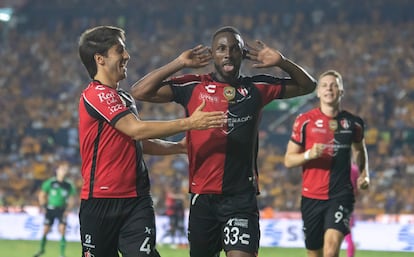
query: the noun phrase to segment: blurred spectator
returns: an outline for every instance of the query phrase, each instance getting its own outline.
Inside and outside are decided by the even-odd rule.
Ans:
[[[332,67],[345,74],[347,95],[344,107],[359,114],[367,122],[366,141],[369,150],[371,174],[371,190],[356,203],[357,213],[373,214],[386,212],[401,213],[414,213],[414,200],[410,195],[414,194],[414,46],[412,42],[414,35],[414,17],[412,13],[414,2],[405,0],[386,1],[381,0],[370,3],[340,0],[326,2],[291,0],[275,1],[265,0],[260,5],[252,0],[238,1],[234,0],[205,2],[194,0],[159,1],[149,4],[143,0],[112,1],[108,0],[94,1],[69,0],[65,1],[21,0],[2,2],[0,7],[13,6],[15,10],[12,22],[0,22],[0,115],[2,119],[0,126],[0,206],[34,205],[37,199],[32,193],[46,176],[43,170],[62,158],[71,160],[71,167],[80,167],[77,140],[77,105],[81,88],[89,78],[79,64],[77,52],[77,35],[89,26],[113,24],[128,30],[130,55],[139,57],[129,62],[129,78],[120,85],[126,86],[160,65],[169,61],[177,49],[187,49],[198,43],[209,45],[212,30],[223,25],[232,25],[240,28],[248,41],[259,38],[287,54],[315,74]],[[259,141],[263,141],[259,154],[260,185],[261,189],[260,206],[278,211],[299,211],[300,170],[288,170],[280,164],[280,156],[289,137],[287,133],[293,122],[293,116],[302,109],[308,109],[316,102],[306,99],[302,101],[285,101],[270,112],[264,112]],[[165,209],[162,188],[171,183],[174,172],[187,177],[186,157],[146,157],[152,171],[151,177],[155,203],[159,210]],[[183,116],[183,109],[174,104],[164,105],[137,103],[144,119],[170,119]],[[82,185],[78,168],[69,174],[77,186]],[[184,193],[189,186],[184,182],[181,186]],[[248,67],[244,67],[244,73],[251,73]],[[236,3],[239,9],[229,8]]]

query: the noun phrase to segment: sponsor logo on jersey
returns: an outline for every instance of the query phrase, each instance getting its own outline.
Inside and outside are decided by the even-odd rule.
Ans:
[[[102,85],[96,85],[95,89],[98,90],[105,90],[105,87]]]
[[[216,85],[212,84],[205,86],[206,91],[211,94],[215,93],[216,91]]]
[[[321,128],[323,127],[323,120],[319,119],[315,121],[315,125],[316,127]]]
[[[217,103],[219,102],[219,100],[217,96],[213,96],[208,94],[202,93],[201,92],[199,98],[202,100],[206,100],[206,102],[210,102]]]
[[[236,130],[236,126],[241,125],[253,119],[253,117],[249,115],[242,117],[240,117],[234,114],[227,110],[226,112],[227,118],[227,129],[222,129],[222,132],[227,135],[231,133],[235,128]]]

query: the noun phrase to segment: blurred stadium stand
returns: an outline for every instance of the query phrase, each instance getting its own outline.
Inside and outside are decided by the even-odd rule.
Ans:
[[[97,25],[116,25],[124,28],[128,34],[127,46],[130,54],[128,77],[120,86],[126,88],[146,73],[176,57],[180,52],[201,43],[209,45],[211,33],[224,24],[239,27],[247,41],[259,39],[276,48],[296,62],[306,67],[315,77],[324,70],[334,68],[343,74],[345,86],[344,108],[359,114],[366,121],[366,140],[369,151],[372,184],[369,192],[362,194],[356,204],[356,212],[365,217],[385,213],[397,214],[414,213],[414,57],[414,2],[409,0],[348,1],[286,0],[282,1],[258,0],[197,1],[192,0],[159,1],[127,0],[123,1],[39,0],[2,0],[0,4],[0,14],[6,8],[12,8],[11,17],[0,21],[0,206],[3,211],[20,210],[25,206],[36,205],[36,193],[41,182],[53,173],[53,165],[57,159],[68,159],[72,164],[71,178],[80,186],[78,143],[77,138],[77,105],[80,93],[90,80],[80,62],[77,52],[77,40],[82,30]],[[312,96],[299,99],[275,102],[266,107],[260,132],[260,146],[259,158],[261,194],[260,205],[267,215],[273,211],[298,211],[300,202],[300,169],[287,170],[283,165],[283,156],[293,119],[297,113],[313,107],[316,103]],[[145,156],[151,169],[152,189],[159,213],[163,212],[165,187],[173,183],[181,183],[183,192],[187,191],[186,156],[155,157]],[[138,103],[142,119],[169,119],[183,116],[182,108],[174,104],[158,104]],[[255,73],[246,63],[242,71],[246,74]],[[208,72],[207,68],[196,72]],[[171,139],[180,139],[181,134]]]

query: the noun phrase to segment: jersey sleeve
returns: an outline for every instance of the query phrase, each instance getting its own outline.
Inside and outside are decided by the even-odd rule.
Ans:
[[[364,138],[364,130],[365,130],[364,126],[365,126],[363,121],[360,117],[356,117],[355,122],[355,130],[354,137],[353,141],[356,143],[361,143]]]
[[[170,85],[173,93],[173,101],[185,107],[190,99],[195,85],[196,85],[201,82],[202,78],[200,75],[197,75],[189,74],[187,75],[180,76],[178,77],[174,77],[165,82],[167,83],[166,84]]]
[[[303,146],[305,146],[305,131],[306,125],[308,122],[308,120],[305,115],[301,114],[299,114],[296,118],[294,123],[293,126],[291,136],[291,140],[297,144]]]
[[[52,180],[50,179],[48,179],[44,181],[41,186],[41,190],[47,193],[48,192],[50,191],[51,183]]]
[[[267,75],[258,75],[251,78],[253,83],[260,92],[262,96],[263,104],[264,105],[265,105],[276,99],[281,99],[284,97],[285,91],[286,79],[280,78],[275,77]]]
[[[86,90],[82,94],[88,113],[96,118],[102,118],[112,125],[113,125],[122,117],[130,112],[125,103],[118,94],[116,90],[105,86],[97,85]]]

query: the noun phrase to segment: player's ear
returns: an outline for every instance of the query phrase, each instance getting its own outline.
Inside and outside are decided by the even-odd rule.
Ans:
[[[97,53],[94,55],[95,62],[98,64],[102,64],[100,65],[104,64],[104,59],[102,55]]]
[[[245,59],[249,59],[247,55],[248,53],[248,52],[247,48],[243,48],[242,51],[242,58]]]

